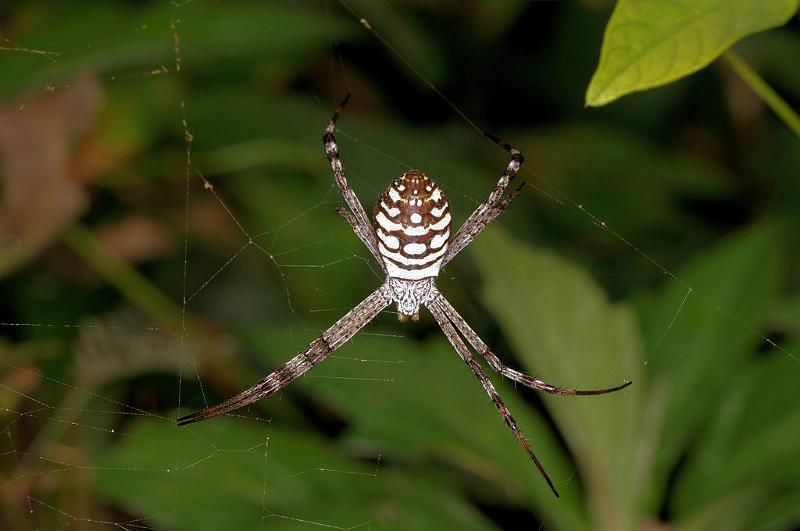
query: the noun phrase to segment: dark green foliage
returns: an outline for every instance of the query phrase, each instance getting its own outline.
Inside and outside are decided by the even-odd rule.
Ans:
[[[411,71],[339,2],[20,2],[0,12],[0,180],[0,529],[84,529],[147,526],[159,529],[482,529],[627,530],[651,529],[784,531],[800,526],[800,404],[800,300],[798,279],[800,150],[793,134],[729,68],[718,62],[674,85],[624,97],[598,111],[581,107],[612,8],[604,2],[458,3],[347,2],[420,72]],[[504,215],[442,273],[438,286],[505,363],[559,386],[593,388],[635,381],[619,394],[571,398],[536,394],[489,374],[562,495],[556,500],[509,432],[481,387],[429,318],[403,325],[388,311],[329,359],[274,397],[228,417],[177,429],[173,419],[241,390],[285,361],[382,282],[381,271],[333,207],[341,202],[321,149],[321,132],[337,100],[350,89],[354,100],[340,121],[339,144],[349,179],[368,211],[387,183],[410,167],[422,169],[448,191],[456,225],[488,194],[507,161],[505,153],[471,129],[447,103],[520,148],[528,161],[518,178],[529,184]],[[744,40],[736,48],[792,106],[800,102],[798,22]],[[66,149],[46,187],[23,171],[45,156],[38,142],[12,143],[30,130]],[[781,0],[767,20],[717,35],[716,44],[783,21],[796,2]],[[47,106],[92,81],[100,89],[89,110]],[[66,140],[55,116],[90,124]],[[695,71],[719,52],[715,47],[682,71]],[[736,0],[737,9],[753,9],[758,2]],[[447,101],[432,92],[422,76],[446,94]],[[615,98],[644,86],[617,87]]]

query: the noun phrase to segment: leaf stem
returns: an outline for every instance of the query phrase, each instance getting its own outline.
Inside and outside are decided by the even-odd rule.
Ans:
[[[766,81],[748,65],[734,51],[729,49],[721,55],[733,69],[750,87],[799,138],[800,136],[800,117],[778,93],[768,85]]]

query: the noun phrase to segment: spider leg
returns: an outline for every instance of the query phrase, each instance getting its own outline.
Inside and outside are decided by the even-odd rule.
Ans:
[[[473,357],[444,312],[444,310],[434,301],[427,305],[438,324],[453,347],[464,361],[471,369],[480,382],[508,426],[518,441],[523,447],[554,494],[560,497],[552,481],[525,438],[520,431],[513,417],[478,362]]]
[[[449,259],[454,257],[462,250],[473,241],[478,234],[490,223],[496,219],[508,206],[519,193],[524,186],[524,182],[514,189],[506,196],[502,198],[494,205],[485,210],[483,214],[463,224],[454,238],[455,239],[448,244],[448,248],[442,265],[446,264]]]
[[[369,232],[365,234],[363,226],[359,222],[354,214],[344,206],[338,205],[336,208],[336,212],[349,224],[356,235],[363,243],[370,239],[370,234],[374,234],[371,227],[369,228]],[[372,253],[376,260],[385,273],[385,265],[379,254]]]
[[[589,390],[583,390],[558,387],[527,375],[504,365],[443,295],[439,294],[436,300],[443,312],[474,349],[484,357],[493,370],[505,377],[535,390],[541,390],[552,394],[565,395],[575,395],[580,396],[605,394],[621,390],[633,383],[632,381],[627,381],[620,385],[609,388]]]
[[[335,181],[349,209],[349,216],[339,212],[353,228],[354,232],[365,245],[385,272],[385,266],[378,250],[378,242],[368,216],[357,196],[347,182],[334,135],[335,125],[351,96],[349,93],[336,109],[327,126],[323,138],[323,142],[326,154],[335,177]]]
[[[219,404],[177,419],[178,425],[184,425],[229,413],[272,395],[315,366],[345,343],[384,309],[391,302],[383,285],[344,316],[293,358],[246,390]]]
[[[448,244],[448,248],[443,258],[442,266],[446,264],[462,250],[492,221],[503,211],[519,192],[523,186],[517,188],[503,199],[503,194],[511,181],[515,177],[525,160],[520,151],[504,140],[489,133],[483,133],[489,138],[512,155],[504,173],[500,178],[487,199],[476,208],[459,229]]]

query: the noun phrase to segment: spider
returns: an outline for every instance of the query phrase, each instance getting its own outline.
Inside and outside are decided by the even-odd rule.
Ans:
[[[374,226],[370,221],[365,210],[347,181],[334,136],[335,124],[350,99],[349,93],[335,111],[325,130],[323,144],[337,185],[348,208],[337,206],[337,211],[349,224],[387,275],[386,282],[324,332],[293,358],[246,390],[219,404],[178,419],[179,426],[229,413],[274,394],[319,363],[349,340],[391,303],[397,303],[399,321],[418,320],[420,306],[426,306],[453,347],[480,382],[502,417],[555,495],[559,496],[554,484],[518,427],[516,422],[484,371],[465,343],[464,339],[501,375],[530,388],[560,395],[598,395],[621,390],[633,382],[627,381],[616,387],[592,390],[560,388],[505,366],[437,289],[434,282],[441,269],[472,241],[486,226],[501,214],[520,191],[522,185],[503,195],[524,162],[519,150],[494,135],[485,134],[511,155],[510,161],[486,201],[479,205],[458,230],[450,237],[451,216],[446,195],[438,185],[419,170],[410,170],[394,181],[380,197],[374,210]]]

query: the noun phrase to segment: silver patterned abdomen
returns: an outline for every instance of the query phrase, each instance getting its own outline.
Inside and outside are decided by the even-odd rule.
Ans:
[[[387,268],[388,276],[392,278],[414,281],[438,276],[450,235],[451,216],[446,196],[439,186],[418,170],[410,170],[394,181],[381,196],[375,208],[375,225],[378,238],[379,251]]]

